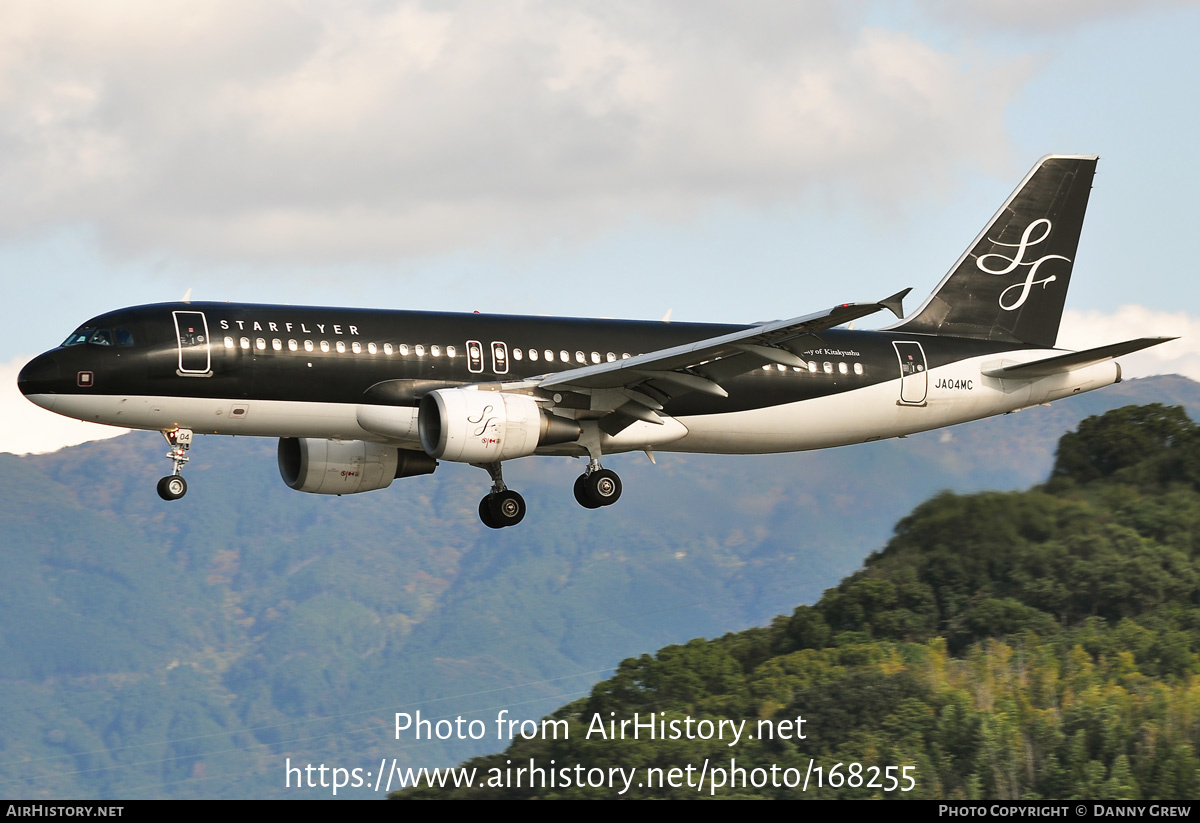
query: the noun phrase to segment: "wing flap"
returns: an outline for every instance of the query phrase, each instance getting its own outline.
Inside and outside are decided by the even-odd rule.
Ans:
[[[720,336],[644,354],[618,361],[573,369],[548,375],[541,380],[539,387],[543,389],[589,390],[627,388],[648,382],[659,392],[669,397],[688,391],[704,391],[722,396],[721,380],[747,372],[764,363],[799,364],[797,354],[784,346],[787,342],[838,326],[885,309],[900,311],[900,302],[909,289],[878,302],[841,304],[818,314],[761,324]]]

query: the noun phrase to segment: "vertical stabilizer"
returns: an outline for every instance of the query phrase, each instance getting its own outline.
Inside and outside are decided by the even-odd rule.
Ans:
[[[1022,343],[1047,347],[1055,345],[1094,173],[1098,157],[1050,155],[1041,159],[925,303],[910,318],[894,327],[904,331]]]

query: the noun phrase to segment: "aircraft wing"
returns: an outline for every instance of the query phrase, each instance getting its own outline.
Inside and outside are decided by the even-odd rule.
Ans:
[[[902,317],[902,298],[911,290],[905,290],[875,303],[846,303],[812,315],[760,324],[735,332],[607,363],[577,368],[547,375],[537,384],[540,389],[581,392],[593,396],[592,408],[609,412],[601,421],[601,428],[613,435],[637,419],[661,424],[657,413],[670,398],[692,391],[698,391],[722,397],[728,396],[722,382],[766,364],[807,367],[807,363],[786,345],[790,342],[886,309]]]
[[[1141,338],[1078,352],[1072,352],[1030,362],[994,368],[984,369],[983,374],[992,377],[1018,379],[1043,377],[1104,361],[1176,339],[1176,337]]]

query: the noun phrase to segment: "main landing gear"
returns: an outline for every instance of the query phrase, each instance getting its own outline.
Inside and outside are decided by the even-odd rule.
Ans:
[[[480,519],[489,528],[498,529],[516,525],[525,517],[526,503],[521,495],[505,486],[500,462],[484,464],[473,464],[489,472],[493,482],[491,492],[480,500],[478,511]],[[602,468],[597,458],[589,461],[588,470],[574,482],[574,496],[578,503],[586,508],[595,509],[615,503],[621,495],[622,485],[619,476],[613,471]]]
[[[170,450],[166,456],[173,461],[173,473],[160,479],[157,485],[157,493],[162,499],[170,501],[182,498],[187,493],[187,484],[181,473],[183,467],[188,461],[187,451],[191,445],[193,433],[190,429],[176,429],[162,432],[169,445]]]
[[[489,472],[493,482],[492,491],[481,500],[478,509],[480,519],[488,528],[498,529],[516,525],[524,518],[526,511],[525,501],[519,493],[508,489],[504,484],[500,461],[486,464],[475,464]]]
[[[593,509],[613,504],[620,498],[622,486],[619,476],[612,470],[603,469],[597,459],[592,459],[586,472],[575,480],[573,491],[576,501],[585,508]]]

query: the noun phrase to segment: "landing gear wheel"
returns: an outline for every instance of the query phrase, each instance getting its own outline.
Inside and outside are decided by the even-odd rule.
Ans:
[[[479,516],[481,521],[490,528],[497,529],[516,525],[522,520],[526,512],[526,505],[521,494],[511,490],[504,491],[492,493],[484,497],[479,503]]]
[[[176,475],[172,475],[161,478],[157,485],[157,493],[164,500],[170,501],[182,498],[187,493],[187,485],[186,481],[182,476]]]
[[[586,482],[587,492],[590,497],[602,506],[607,506],[616,502],[620,497],[622,490],[622,484],[617,474],[613,470],[601,469],[588,476]]]
[[[491,494],[481,499],[478,509],[479,518],[484,525],[493,529],[498,529],[502,527],[492,516],[490,504]]]
[[[580,475],[575,481],[573,490],[576,501],[582,506],[589,509],[599,508],[601,504],[593,500],[588,493],[586,484],[588,479],[587,475]]]
[[[617,474],[611,470],[599,469],[577,479],[574,489],[576,500],[582,505],[588,508],[596,508],[613,504],[619,499],[622,491],[622,484]]]
[[[521,522],[526,512],[526,505],[521,494],[511,490],[507,490],[489,495],[488,502],[492,517],[501,527],[513,526]]]

